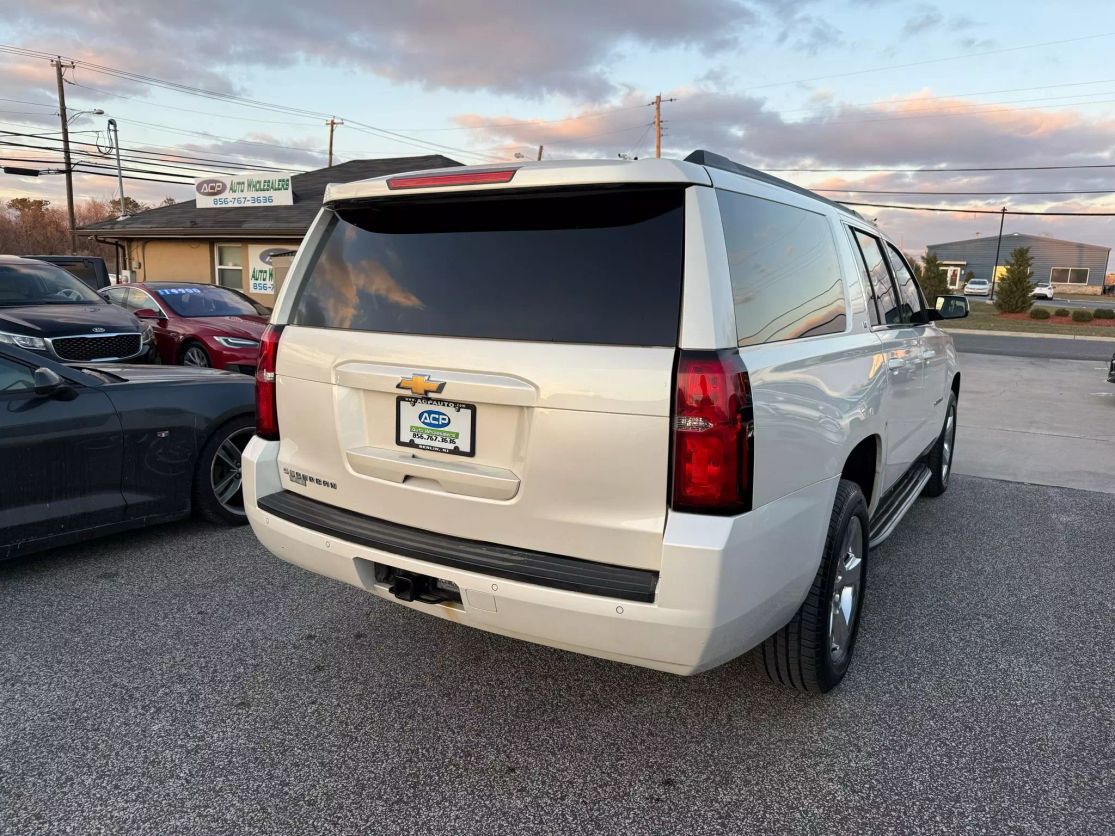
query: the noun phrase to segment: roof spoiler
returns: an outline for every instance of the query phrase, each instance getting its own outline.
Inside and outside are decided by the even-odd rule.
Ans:
[[[816,199],[839,210],[863,220],[863,216],[851,208],[781,178],[776,177],[760,170],[743,165],[718,154],[705,150],[697,149],[683,159],[686,162],[735,173]]]

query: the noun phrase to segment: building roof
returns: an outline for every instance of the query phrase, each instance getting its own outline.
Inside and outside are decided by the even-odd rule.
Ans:
[[[198,208],[193,200],[156,208],[129,217],[86,225],[76,230],[80,235],[118,238],[193,237],[242,237],[246,232],[261,237],[303,237],[321,207],[327,184],[356,181],[409,171],[442,168],[462,165],[456,161],[441,155],[355,160],[292,176],[293,206],[259,206],[216,208]]]
[[[1015,232],[1003,236],[1004,241],[1022,238],[1043,242],[1067,244],[1074,246],[1096,249],[1110,252],[1110,248],[1102,246],[1032,234]],[[977,242],[995,241],[998,235],[987,235],[973,238],[954,241],[929,244],[928,248],[948,247]]]

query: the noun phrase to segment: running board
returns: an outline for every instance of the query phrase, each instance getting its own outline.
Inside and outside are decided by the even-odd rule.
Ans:
[[[931,471],[926,464],[920,462],[909,470],[880,503],[871,522],[870,533],[870,547],[874,548],[884,542],[893,532],[910,507],[919,496],[931,476]]]

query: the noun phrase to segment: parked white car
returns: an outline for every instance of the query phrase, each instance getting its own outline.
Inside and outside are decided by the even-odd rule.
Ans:
[[[967,281],[963,291],[964,295],[968,295],[989,296],[990,292],[990,284],[988,280],[984,279],[978,279],[974,278]]]
[[[841,682],[855,647],[872,548],[889,535],[918,496],[944,493],[951,473],[960,378],[954,345],[935,320],[968,314],[964,297],[943,297],[928,310],[905,258],[886,236],[859,215],[805,190],[705,151],[683,160],[560,162],[437,170],[329,186],[326,203],[295,259],[263,341],[257,384],[257,434],[243,455],[245,506],[256,535],[278,557],[381,597],[462,624],[577,652],[681,674],[705,671],[760,645],[758,663],[778,682],[807,691],[826,691]]]
[[[1034,286],[1030,294],[1032,298],[1041,298],[1049,300],[1054,300],[1054,287],[1049,281],[1040,282]]]

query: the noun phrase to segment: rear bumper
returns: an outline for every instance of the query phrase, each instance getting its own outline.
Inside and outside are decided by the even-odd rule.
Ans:
[[[734,519],[671,513],[664,534],[661,566],[651,602],[559,588],[528,579],[508,577],[457,561],[455,565],[416,558],[417,550],[375,547],[376,539],[353,530],[322,530],[324,523],[298,519],[274,503],[284,490],[277,463],[279,444],[256,438],[249,443],[243,457],[245,507],[255,534],[270,551],[290,563],[365,590],[384,599],[469,626],[554,647],[683,675],[694,674],[734,658],[762,641],[789,620],[805,596],[818,565],[829,514],[836,487],[836,480],[824,481]],[[397,601],[375,577],[374,563],[454,582],[461,591],[461,602],[430,604]],[[329,489],[308,487],[303,491],[327,501]],[[465,555],[472,541],[459,541]],[[441,542],[454,539],[435,535]]]

